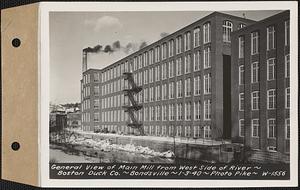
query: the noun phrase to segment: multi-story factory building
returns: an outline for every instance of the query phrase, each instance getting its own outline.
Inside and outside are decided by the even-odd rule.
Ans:
[[[127,80],[124,80],[123,71],[132,72],[136,83],[144,89],[135,96],[136,100],[144,107],[135,115],[143,123],[144,131],[147,135],[164,136],[177,136],[191,138],[231,138],[231,33],[255,22],[247,19],[221,13],[215,12],[207,16],[118,61],[100,70],[91,69],[83,71],[82,90],[82,118],[83,130],[100,131],[131,134],[136,132],[127,126],[128,117],[121,106],[130,103],[122,90],[128,88]]]
[[[232,131],[233,141],[245,144],[253,149],[272,152],[279,152],[285,154],[289,152],[290,124],[289,114],[290,102],[290,46],[289,11],[285,11],[237,31],[232,34],[232,117]]]

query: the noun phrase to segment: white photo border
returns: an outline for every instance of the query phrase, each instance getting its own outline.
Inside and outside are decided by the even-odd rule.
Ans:
[[[39,173],[40,179],[39,179],[41,187],[199,187],[204,187],[208,188],[219,187],[285,187],[298,185],[298,63],[298,7],[296,1],[246,1],[244,2],[145,2],[59,2],[44,2],[39,4],[40,22],[39,39],[40,37],[39,67],[40,71],[39,78],[39,103],[40,114],[39,117],[39,143],[40,153],[39,160],[40,168]],[[50,179],[49,176],[49,121],[50,82],[49,41],[49,12],[99,12],[103,11],[107,12],[120,11],[240,11],[242,10],[290,10],[290,29],[291,33],[290,48],[291,71],[290,76],[291,98],[290,117],[291,121],[290,166],[290,180],[169,180],[154,180],[109,179],[67,180]]]

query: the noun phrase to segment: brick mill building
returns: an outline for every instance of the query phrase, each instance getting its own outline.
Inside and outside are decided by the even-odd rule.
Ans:
[[[124,95],[123,90],[129,87],[128,81],[124,79],[123,72],[133,72],[134,81],[144,89],[134,97],[144,107],[136,113],[136,117],[141,121],[146,135],[159,136],[174,136],[188,138],[223,138],[227,139],[231,138],[231,41],[231,33],[256,22],[251,20],[217,12],[215,12],[185,27],[102,69],[87,69],[86,52],[83,56],[83,77],[81,84],[82,126],[83,130],[127,134],[138,133],[133,128],[127,127],[128,117],[122,106],[129,104],[128,97]]]
[[[290,48],[289,11],[285,11],[237,31],[233,32],[232,37],[232,102],[232,141],[245,144],[253,149],[260,151],[277,152],[288,154],[290,145],[290,115],[289,111],[290,105]]]

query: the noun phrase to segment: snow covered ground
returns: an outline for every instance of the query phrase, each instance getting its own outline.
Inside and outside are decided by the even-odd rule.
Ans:
[[[89,138],[88,139],[84,133],[79,133],[82,134],[78,137],[79,136],[71,136],[69,140],[69,143],[75,145],[83,145],[85,146],[92,147],[96,150],[100,150],[105,152],[116,151],[123,151],[130,152],[138,154],[151,155],[151,156],[167,158],[172,158],[175,156],[173,152],[169,150],[170,151],[162,152],[157,152],[153,150],[148,147],[136,146],[132,144],[120,145],[122,144],[112,144],[109,139],[103,140],[97,140]]]
[[[226,144],[231,143],[228,141],[219,141],[208,139],[198,138],[200,139],[187,138],[179,137],[175,137],[175,142],[178,143],[199,144],[197,145],[215,145]],[[135,139],[141,139],[145,140],[145,139],[149,140],[167,142],[174,142],[174,138],[173,137],[169,137],[163,136],[164,137],[154,136],[138,136],[130,135],[130,138]],[[86,135],[105,136],[114,138],[128,136],[126,135],[117,134],[107,133],[97,133],[86,131],[78,130],[74,130],[75,133]]]

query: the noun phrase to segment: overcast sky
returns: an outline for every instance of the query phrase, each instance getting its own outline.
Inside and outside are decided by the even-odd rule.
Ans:
[[[87,13],[81,12],[50,12],[50,101],[57,104],[80,102],[80,86],[82,62],[82,49],[89,47],[93,47],[97,45],[110,45],[116,41],[120,41],[121,46],[125,46],[129,43],[133,43],[136,48],[143,42],[150,44],[160,39],[162,33],[172,33],[194,22],[211,13],[213,11],[201,12],[190,11],[188,12],[91,12]],[[107,53],[89,54],[88,59],[88,68],[95,68],[100,69],[119,60],[132,52],[119,51],[112,53]],[[227,11],[226,13],[242,17],[244,12],[246,18],[258,21],[282,11]]]

